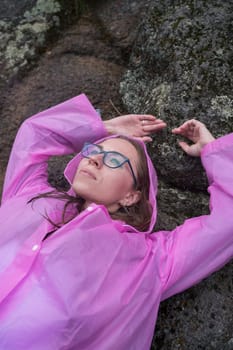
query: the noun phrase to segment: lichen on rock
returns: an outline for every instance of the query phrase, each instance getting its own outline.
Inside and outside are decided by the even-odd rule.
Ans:
[[[231,117],[233,92],[233,45],[232,41],[233,5],[232,1],[225,1],[223,6],[221,0],[215,0],[210,2],[185,0],[179,1],[168,0],[164,1],[155,0],[139,30],[139,34],[131,55],[129,68],[121,81],[120,90],[125,105],[128,110],[138,113],[151,113],[167,122],[169,130],[190,118],[195,118],[206,123],[216,137],[232,131],[233,121]],[[156,148],[156,165],[159,172],[167,182],[171,182],[175,186],[204,191],[207,183],[201,169],[200,162],[187,160],[186,156],[182,155],[175,137],[169,132],[159,134],[155,139],[154,144]],[[170,151],[163,152],[164,147],[157,146],[166,142]]]
[[[58,15],[61,10],[61,7],[58,1],[54,0],[38,0],[34,6],[29,10],[25,11],[17,25],[15,23],[8,20],[2,20],[0,23],[1,47],[0,60],[5,69],[5,76],[1,76],[2,78],[6,78],[13,74],[15,74],[31,60],[35,57],[37,50],[42,47],[45,43],[48,31],[53,28],[59,25],[60,21]]]

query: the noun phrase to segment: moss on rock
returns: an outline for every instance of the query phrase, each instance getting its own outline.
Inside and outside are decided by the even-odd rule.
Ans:
[[[36,55],[36,50],[44,44],[46,39],[46,35],[49,29],[53,28],[55,26],[59,25],[59,18],[57,15],[61,9],[61,8],[58,2],[54,0],[38,0],[35,6],[30,11],[26,11],[22,19],[15,28],[13,23],[1,21],[1,29],[4,29],[4,34],[2,31],[2,37],[1,44],[2,48],[1,55],[1,59],[5,64],[6,71],[9,75],[12,71],[15,73],[27,64],[29,59],[31,59]]]

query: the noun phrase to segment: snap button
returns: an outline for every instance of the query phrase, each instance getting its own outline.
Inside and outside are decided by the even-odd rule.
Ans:
[[[34,251],[38,250],[39,246],[40,245],[37,244],[33,245],[32,250],[33,251]]]

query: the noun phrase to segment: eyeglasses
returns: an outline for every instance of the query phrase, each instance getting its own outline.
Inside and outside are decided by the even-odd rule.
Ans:
[[[103,154],[103,162],[107,167],[112,168],[118,168],[122,166],[123,164],[128,163],[133,177],[135,188],[137,185],[137,181],[131,164],[129,159],[120,153],[115,151],[104,151],[100,145],[89,143],[85,143],[81,151],[82,156],[89,159],[96,155]]]

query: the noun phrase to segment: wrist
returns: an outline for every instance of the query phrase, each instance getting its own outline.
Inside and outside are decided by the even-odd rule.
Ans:
[[[103,121],[103,123],[105,127],[105,130],[106,128],[108,134],[110,135],[114,134],[114,128],[111,122],[111,120],[105,120],[107,121]]]
[[[203,148],[207,145],[215,140],[215,139],[210,133],[209,137],[204,140],[203,141],[201,144],[201,148]]]

